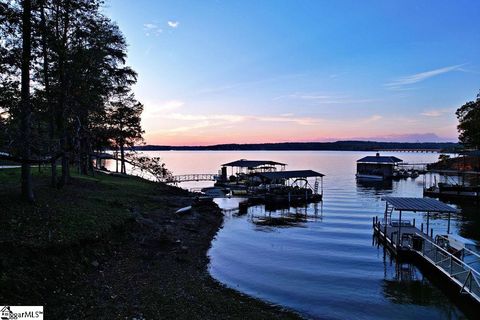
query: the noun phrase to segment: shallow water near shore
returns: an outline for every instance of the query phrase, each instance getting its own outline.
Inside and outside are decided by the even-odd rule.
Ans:
[[[216,173],[221,163],[243,158],[250,159],[271,160],[288,163],[287,170],[312,169],[326,174],[324,181],[324,201],[318,204],[311,204],[306,207],[286,210],[266,211],[264,206],[250,207],[246,215],[225,214],[224,226],[218,233],[209,252],[210,263],[209,270],[214,278],[230,287],[270,302],[291,308],[311,318],[334,319],[409,319],[419,317],[423,319],[462,319],[466,317],[462,311],[415,266],[406,264],[398,265],[381,246],[376,245],[372,236],[372,216],[382,216],[384,207],[381,197],[385,195],[422,197],[423,177],[383,183],[360,183],[355,180],[355,161],[363,156],[373,154],[368,152],[256,152],[155,152],[155,156],[161,156],[174,174],[197,173]],[[464,213],[452,217],[452,232],[476,241],[480,240],[479,227],[479,208],[463,208]],[[256,218],[268,215],[279,216],[289,214],[303,215],[308,221],[288,226],[260,226],[253,223]],[[411,153],[388,153],[409,162],[434,162],[439,154]],[[433,218],[430,222],[435,234],[445,234],[447,225],[446,220]],[[239,199],[216,199],[219,206],[226,209],[236,207]],[[419,213],[405,215],[407,219],[416,219],[417,225],[423,222],[424,217]],[[208,185],[207,183],[183,185],[187,188]]]

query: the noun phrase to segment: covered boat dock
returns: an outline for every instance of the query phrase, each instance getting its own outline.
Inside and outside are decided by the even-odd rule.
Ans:
[[[247,169],[247,171],[262,172],[276,171],[280,166],[280,170],[285,170],[286,164],[274,161],[266,160],[253,160],[242,159],[231,162],[220,165],[223,167],[230,167],[235,168],[239,170]]]
[[[265,172],[257,174],[262,180],[271,183],[283,183],[289,186],[293,186],[300,181],[304,182],[303,187],[308,187],[310,185],[307,178],[315,178],[315,184],[311,189],[317,194],[320,186],[320,194],[323,194],[323,180],[324,174],[311,170],[293,170],[291,171],[269,172]]]
[[[311,170],[294,170],[290,171],[281,171],[256,173],[263,183],[253,191],[258,194],[265,192],[265,199],[266,203],[278,204],[283,203],[293,204],[294,203],[306,203],[310,202],[321,201],[323,196],[323,180],[324,174]]]
[[[479,255],[465,248],[454,251],[448,242],[450,230],[450,222],[451,214],[458,213],[456,209],[436,199],[426,198],[385,197],[381,199],[386,202],[384,217],[381,221],[378,216],[373,218],[374,234],[387,249],[400,259],[405,258],[412,259],[424,267],[433,276],[443,281],[448,281],[450,287],[455,289],[459,295],[468,295],[475,302],[480,304],[480,272],[462,259],[466,251],[480,259]],[[448,225],[447,235],[438,235],[433,239],[433,230],[429,228],[430,215],[434,213],[448,215]],[[402,212],[419,212],[427,214],[426,229],[422,222],[420,230],[416,226],[414,221],[402,220]],[[398,219],[391,218],[394,212],[398,212]]]
[[[227,181],[242,180],[245,176],[254,174],[256,173],[265,172],[284,171],[287,164],[274,161],[266,160],[253,160],[241,159],[232,162],[226,163],[221,165],[221,169],[219,173],[220,181],[226,182]],[[231,169],[231,174],[229,178],[227,170],[229,166]]]
[[[378,153],[374,156],[367,156],[358,160],[357,161],[357,172],[356,177],[360,179],[381,180],[391,178],[396,168],[399,163],[403,162],[403,160],[393,156],[382,156]]]

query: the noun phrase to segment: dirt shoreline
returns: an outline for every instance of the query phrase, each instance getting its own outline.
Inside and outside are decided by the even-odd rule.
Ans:
[[[110,300],[119,303],[116,316],[121,317],[141,319],[224,319],[232,318],[276,319],[295,319],[300,317],[286,310],[249,297],[220,284],[209,275],[207,252],[214,237],[222,225],[223,216],[219,208],[214,203],[209,204],[194,204],[191,211],[180,215],[175,213],[155,212],[145,214],[135,213],[135,221],[126,239],[121,239],[112,246],[122,245],[123,250],[114,252],[112,258],[99,262],[98,273],[105,275],[99,279],[93,275],[92,281],[104,288],[102,301],[98,301],[98,308],[92,316],[111,312],[111,303],[105,301]],[[189,199],[177,199],[183,205],[189,205]],[[130,281],[123,281],[127,276]]]
[[[163,185],[158,188],[158,196],[148,195],[149,209],[134,206],[129,208],[132,217],[124,223],[107,232],[97,239],[88,239],[74,245],[37,248],[4,242],[0,244],[4,258],[0,262],[0,274],[3,288],[0,288],[0,302],[12,305],[44,305],[46,319],[263,319],[299,319],[299,314],[245,295],[222,285],[209,275],[207,252],[213,239],[223,223],[223,214],[215,203],[196,203],[192,194],[178,188]],[[192,204],[192,210],[181,214],[175,213],[176,209]]]

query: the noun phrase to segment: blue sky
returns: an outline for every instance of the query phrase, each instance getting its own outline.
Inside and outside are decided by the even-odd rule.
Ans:
[[[134,90],[138,99],[145,104],[143,123],[147,143],[169,145],[293,141],[317,141],[360,138],[413,141],[436,140],[456,140],[455,109],[474,98],[480,87],[480,19],[480,1],[300,1],[248,1],[141,1],[109,0],[104,10],[120,27],[129,42],[129,64],[139,73],[139,81]]]

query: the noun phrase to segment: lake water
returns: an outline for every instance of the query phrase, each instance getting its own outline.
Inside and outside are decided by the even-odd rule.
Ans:
[[[251,207],[246,215],[226,214],[223,228],[218,233],[209,252],[210,262],[209,271],[214,278],[230,287],[270,302],[291,308],[311,318],[332,319],[410,319],[414,318],[431,319],[461,319],[467,317],[414,265],[398,265],[381,246],[375,245],[372,235],[372,216],[382,216],[385,204],[380,200],[383,195],[422,197],[423,176],[413,179],[394,181],[389,184],[358,183],[355,178],[355,161],[364,156],[374,154],[367,152],[262,152],[177,152],[148,152],[162,158],[174,174],[199,173],[217,173],[220,164],[239,159],[272,160],[287,163],[287,170],[310,169],[324,173],[324,201],[318,204],[311,204],[307,207],[287,210],[307,214],[308,221],[299,225],[290,227],[272,227],[255,225],[252,220],[267,214],[280,215],[286,211],[266,212],[264,206]],[[480,240],[479,223],[480,210],[474,206],[462,208],[464,213],[452,217],[451,231],[476,241]],[[434,162],[439,154],[405,153],[388,153],[409,162]],[[435,218],[429,221],[434,233],[446,234],[446,220]],[[218,205],[227,209],[237,206],[238,199],[216,199]],[[415,218],[418,225],[425,219],[421,214],[407,214],[405,218]],[[212,183],[190,183],[185,188],[204,186]]]

